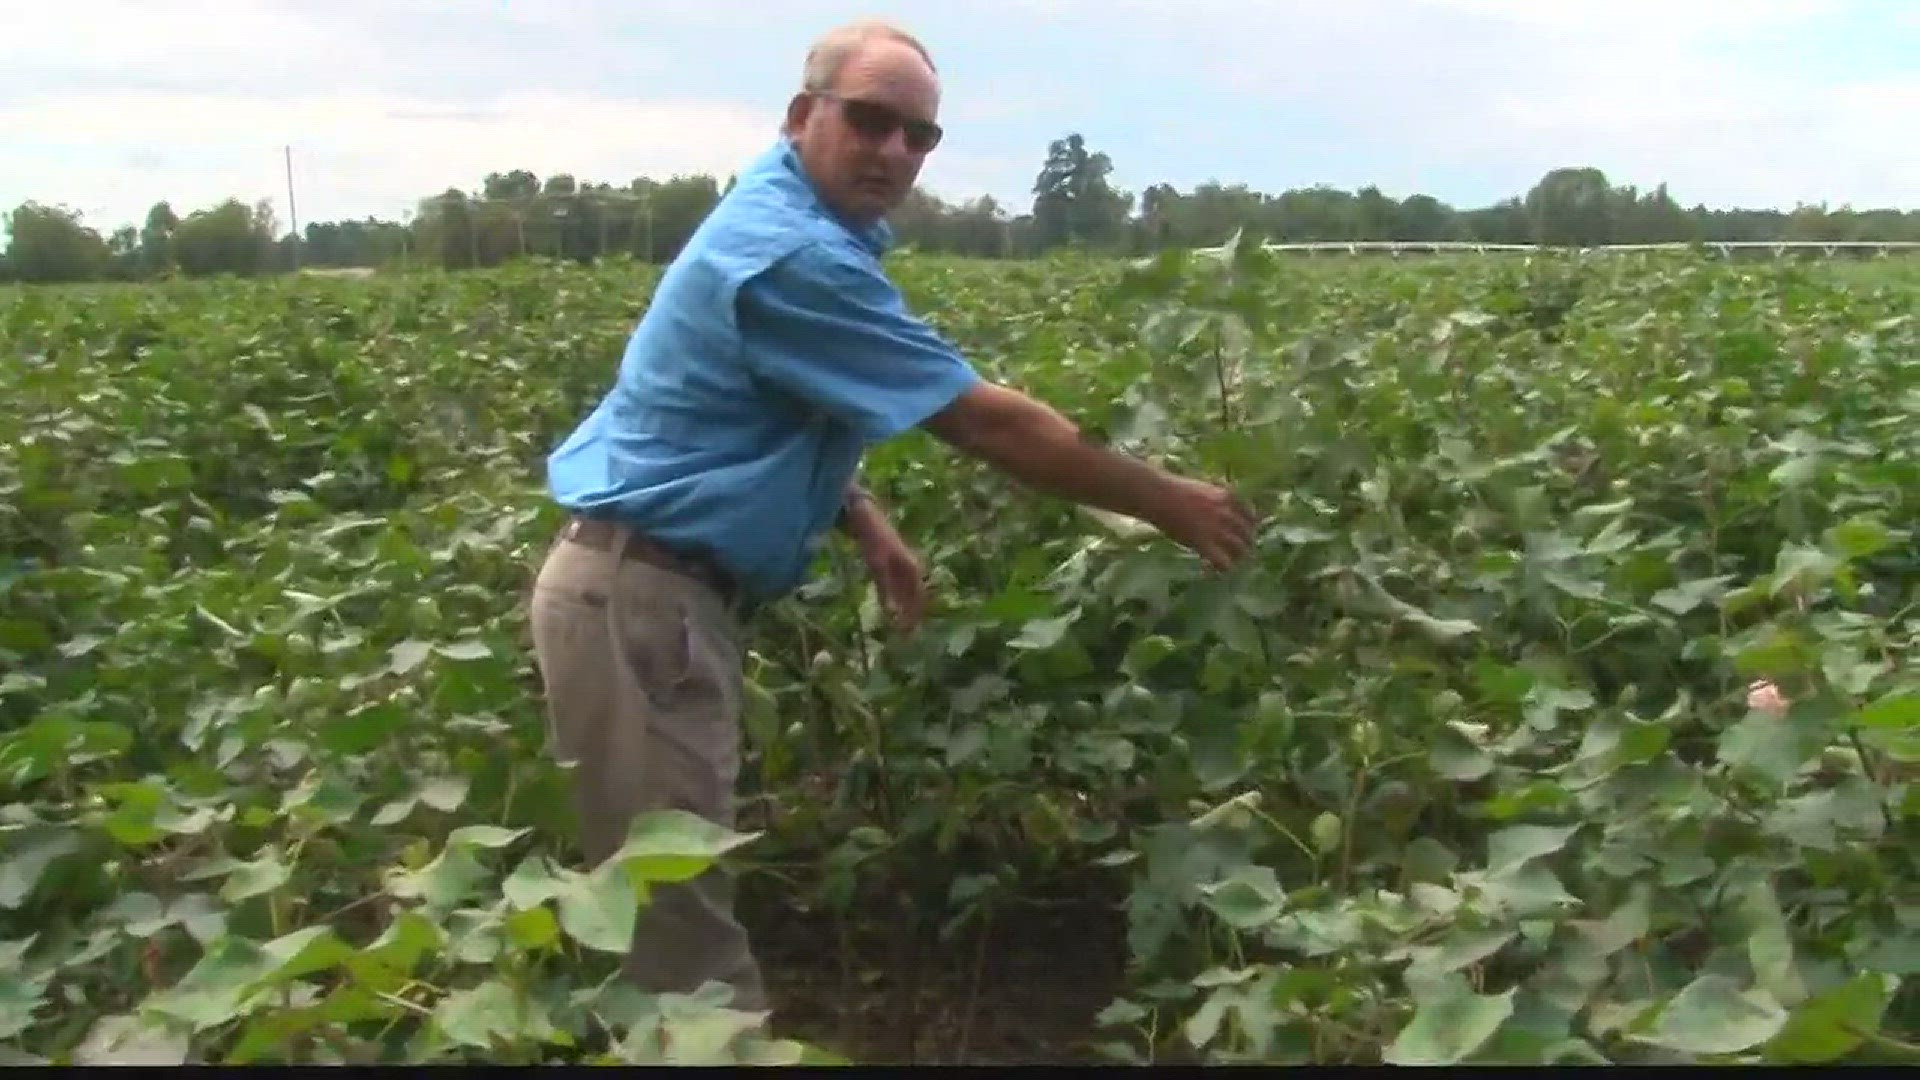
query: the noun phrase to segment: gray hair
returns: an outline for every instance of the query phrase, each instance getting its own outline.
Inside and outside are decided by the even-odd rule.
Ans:
[[[808,51],[803,71],[802,91],[808,93],[822,93],[832,89],[846,63],[865,45],[875,40],[891,40],[905,44],[914,49],[931,68],[937,71],[928,52],[921,42],[905,30],[883,20],[864,20],[833,29],[818,39]]]

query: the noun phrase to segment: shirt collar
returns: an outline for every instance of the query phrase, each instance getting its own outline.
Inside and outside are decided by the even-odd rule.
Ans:
[[[781,134],[776,147],[775,160],[782,171],[800,182],[812,204],[824,212],[844,228],[877,256],[885,253],[892,244],[894,237],[893,230],[884,219],[864,227],[851,222],[820,198],[818,190],[805,170],[790,136]]]

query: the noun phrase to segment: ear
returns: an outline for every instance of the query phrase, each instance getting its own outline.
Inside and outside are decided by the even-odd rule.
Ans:
[[[785,130],[789,135],[797,135],[804,127],[811,114],[817,99],[803,92],[796,93],[790,101],[786,111]]]

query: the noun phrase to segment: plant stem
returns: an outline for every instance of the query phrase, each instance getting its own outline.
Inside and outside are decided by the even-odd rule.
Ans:
[[[1343,816],[1342,826],[1343,832],[1341,862],[1339,877],[1342,893],[1350,890],[1353,847],[1356,828],[1357,807],[1364,790],[1369,773],[1370,763],[1363,758],[1354,780]]]
[[[966,1064],[971,1035],[977,1011],[979,994],[983,979],[984,962],[992,927],[992,910],[983,911],[979,928],[971,979],[959,1041],[953,1064],[960,1065]]]

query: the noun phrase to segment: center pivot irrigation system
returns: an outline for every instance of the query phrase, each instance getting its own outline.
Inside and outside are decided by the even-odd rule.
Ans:
[[[1263,250],[1281,252],[1348,254],[1382,253],[1395,257],[1405,254],[1573,252],[1581,255],[1640,252],[1704,250],[1727,256],[1740,251],[1759,251],[1778,257],[1791,253],[1818,253],[1829,258],[1842,253],[1883,256],[1899,252],[1920,252],[1920,242],[1908,241],[1720,241],[1674,242],[1559,247],[1554,245],[1449,241],[1323,241],[1262,244]],[[1197,249],[1200,254],[1219,254],[1226,250],[1224,246]]]

